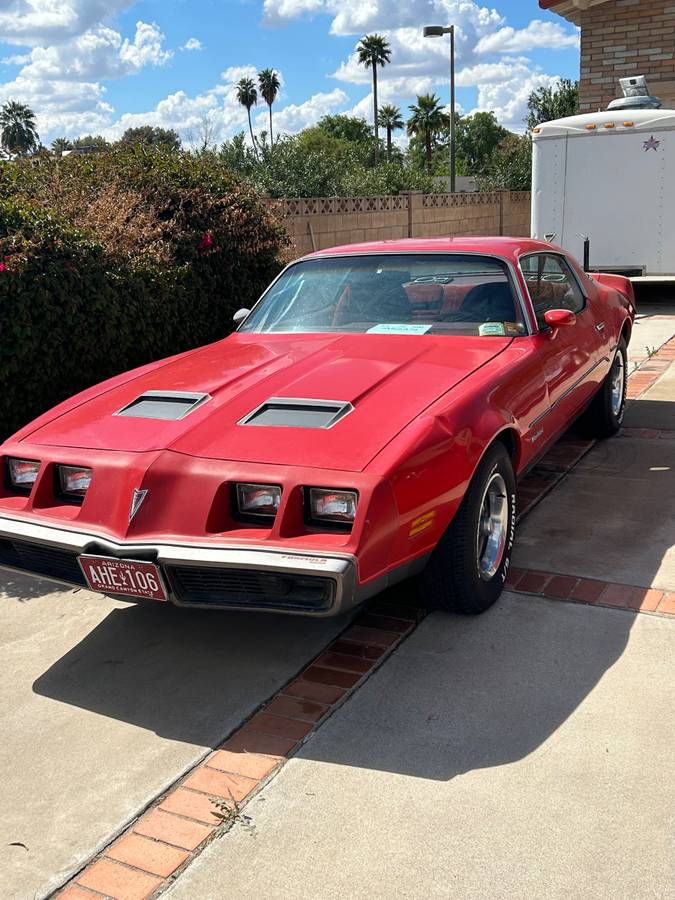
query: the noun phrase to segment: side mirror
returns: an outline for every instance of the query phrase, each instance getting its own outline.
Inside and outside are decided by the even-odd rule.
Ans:
[[[235,325],[241,324],[248,316],[252,310],[245,308],[241,308],[234,314],[233,319]]]
[[[556,329],[562,327],[572,326],[576,324],[576,316],[572,311],[565,309],[553,309],[546,312],[544,316],[544,319],[547,325],[553,329]]]

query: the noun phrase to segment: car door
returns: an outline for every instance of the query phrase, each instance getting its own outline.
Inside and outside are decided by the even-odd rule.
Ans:
[[[564,255],[552,251],[527,255],[520,259],[521,268],[534,310],[537,327],[534,342],[544,373],[548,394],[548,409],[534,424],[530,440],[544,444],[558,436],[572,421],[594,394],[604,373],[601,368],[603,348],[594,310],[591,306],[579,280]],[[575,324],[551,329],[544,320],[545,312],[553,309],[566,309],[575,313]]]

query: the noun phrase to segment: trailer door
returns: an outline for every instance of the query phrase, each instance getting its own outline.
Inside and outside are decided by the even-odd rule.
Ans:
[[[663,136],[637,131],[592,132],[587,135],[569,137],[568,141],[566,195],[562,245],[579,259],[583,254],[583,236],[588,235],[591,243],[591,267],[600,269],[635,268],[650,273],[663,273],[663,228],[666,155],[664,149]]]
[[[532,237],[541,240],[551,240],[556,243],[562,244],[565,199],[567,155],[567,135],[533,141],[533,183],[532,206]]]

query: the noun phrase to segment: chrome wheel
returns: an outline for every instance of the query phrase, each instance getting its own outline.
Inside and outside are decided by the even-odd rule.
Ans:
[[[482,580],[489,581],[498,571],[503,559],[506,546],[509,516],[509,505],[507,488],[503,476],[496,471],[490,479],[484,491],[479,517],[477,535],[477,557],[479,574]]]
[[[623,405],[625,390],[625,363],[623,353],[619,350],[616,355],[613,365],[610,378],[611,384],[611,406],[613,415],[619,417]]]

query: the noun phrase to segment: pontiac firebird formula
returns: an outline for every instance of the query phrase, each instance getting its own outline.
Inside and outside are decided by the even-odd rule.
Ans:
[[[4,470],[0,495],[0,565],[122,598],[168,600],[183,606],[270,610],[317,616],[333,616],[404,578],[416,575],[428,604],[461,613],[479,614],[497,600],[507,576],[514,538],[516,481],[582,413],[587,430],[607,438],[621,427],[626,393],[626,353],[635,314],[632,286],[622,276],[588,275],[565,252],[549,244],[524,238],[403,240],[348,246],[316,253],[288,266],[253,309],[238,312],[239,330],[220,342],[118,376],[76,396],[26,426],[0,448]]]

